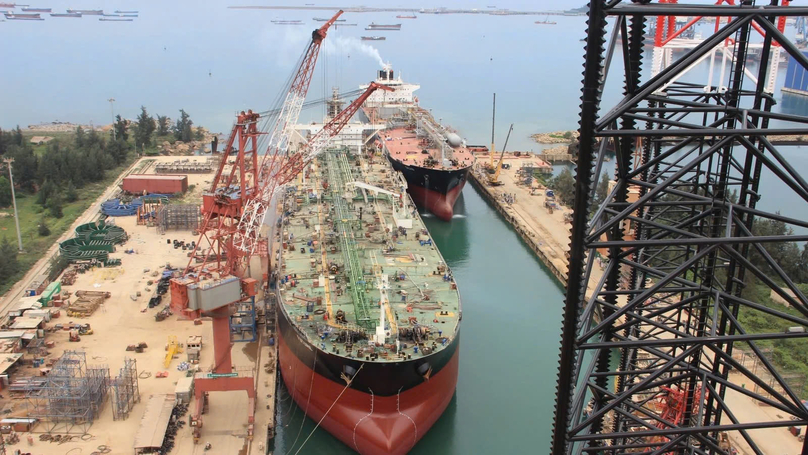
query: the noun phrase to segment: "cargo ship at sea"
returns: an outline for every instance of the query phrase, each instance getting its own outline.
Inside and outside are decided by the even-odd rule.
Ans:
[[[361,40],[366,41],[377,41],[386,40],[386,37],[380,36],[363,36],[362,35]]]
[[[449,221],[454,214],[454,205],[467,180],[468,173],[474,164],[475,158],[457,132],[435,120],[429,111],[419,106],[414,91],[421,87],[416,84],[405,83],[399,75],[397,79],[390,66],[378,71],[376,82],[394,87],[396,92],[374,93],[367,101],[363,110],[371,121],[385,121],[389,127],[379,133],[376,143],[395,169],[403,174],[408,182],[408,190],[415,202],[442,220]]]
[[[66,9],[67,13],[78,13],[84,15],[103,15],[103,10],[92,10],[70,9]]]
[[[363,454],[403,454],[409,452],[440,417],[454,396],[458,375],[461,298],[453,277],[407,193],[408,180],[395,170],[376,147],[360,146],[360,152],[343,145],[324,151],[299,181],[284,194],[282,214],[273,237],[281,252],[273,279],[276,292],[280,372],[292,398],[309,417],[353,450]]]
[[[401,29],[401,24],[379,24],[371,23],[364,29],[367,30],[397,31]]]

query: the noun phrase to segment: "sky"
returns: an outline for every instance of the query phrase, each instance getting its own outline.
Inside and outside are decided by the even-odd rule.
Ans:
[[[327,16],[328,12],[229,10],[226,5],[287,5],[295,2],[268,2],[241,0],[230,2],[213,1],[89,0],[43,0],[31,6],[52,7],[55,12],[67,9],[139,10],[140,14],[132,23],[99,22],[96,17],[86,16],[80,19],[52,18],[47,15],[45,21],[0,21],[0,42],[6,43],[3,53],[5,63],[0,71],[0,128],[55,120],[85,123],[109,123],[111,115],[108,99],[114,98],[114,112],[129,118],[135,117],[142,104],[151,112],[174,116],[183,107],[195,118],[221,128],[229,125],[233,112],[246,106],[269,105],[276,95],[279,86],[289,75],[308,38],[311,26],[279,27],[269,22],[274,19],[308,19],[312,16]],[[502,8],[517,9],[564,9],[583,5],[581,0],[486,2]],[[473,7],[472,2],[441,0],[433,4],[420,4],[424,7]],[[350,20],[362,24],[373,20],[369,14],[353,14]],[[391,6],[391,2],[363,0],[359,3],[369,6]],[[449,43],[441,43],[451,53],[451,38]],[[509,33],[505,28],[490,33]],[[481,3],[477,7],[483,10],[488,4]]]

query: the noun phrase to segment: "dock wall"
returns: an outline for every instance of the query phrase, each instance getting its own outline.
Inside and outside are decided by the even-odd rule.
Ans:
[[[511,213],[505,209],[503,202],[497,199],[495,195],[488,186],[483,183],[473,171],[468,173],[468,177],[472,184],[483,196],[515,230],[526,244],[530,247],[561,285],[565,286],[567,277],[566,268],[562,269],[555,263],[550,258],[545,250],[548,249],[547,242],[552,242],[552,239],[545,239],[537,232],[522,223]]]

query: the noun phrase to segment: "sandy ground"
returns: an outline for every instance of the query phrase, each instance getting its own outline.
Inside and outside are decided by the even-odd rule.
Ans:
[[[89,441],[78,441],[61,444],[41,442],[35,433],[33,446],[29,448],[25,433],[15,447],[38,454],[63,454],[72,448],[81,448],[70,454],[89,454],[102,444],[109,446],[114,454],[133,454],[133,440],[149,397],[154,394],[174,393],[176,382],[186,373],[177,370],[177,365],[186,359],[186,353],[179,354],[167,369],[163,367],[167,337],[174,334],[182,344],[191,335],[201,335],[203,339],[200,366],[205,372],[212,363],[213,352],[211,326],[209,320],[198,326],[173,316],[161,322],[156,322],[154,316],[160,308],[148,309],[149,289],[154,289],[146,281],[158,279],[151,274],[167,265],[183,267],[188,263],[187,252],[167,244],[166,239],[197,240],[190,231],[170,231],[161,236],[155,229],[137,225],[135,217],[119,217],[115,222],[130,234],[130,240],[111,255],[122,259],[122,267],[95,270],[79,275],[75,284],[64,289],[74,292],[79,289],[109,291],[112,296],[91,317],[84,319],[69,319],[63,311],[60,318],[52,320],[49,324],[75,322],[90,323],[95,333],[81,338],[79,343],[69,343],[66,330],[47,335],[47,339],[57,342],[49,353],[56,358],[65,350],[86,350],[88,364],[109,365],[111,377],[115,376],[123,365],[124,357],[136,358],[138,371],[146,378],[138,379],[141,399],[126,421],[113,421],[111,402],[107,400],[99,417],[87,431],[94,437]],[[210,412],[203,416],[202,443],[211,442],[214,453],[231,454],[260,452],[264,449],[267,423],[273,414],[275,377],[264,372],[262,365],[275,358],[269,347],[258,348],[259,342],[249,343],[235,343],[233,347],[233,362],[236,368],[259,369],[255,437],[251,448],[246,440],[247,416],[247,395],[242,392],[211,393]],[[204,444],[194,445],[188,425],[179,430],[172,454],[204,454]],[[25,399],[14,400],[7,396],[0,401],[0,406],[17,410],[11,415],[17,415],[25,404]],[[196,184],[199,191],[214,174],[189,174],[189,184]],[[145,341],[149,346],[145,353],[127,352],[125,346]],[[80,219],[92,219],[99,206],[95,203]],[[24,367],[19,374],[35,375],[38,371]],[[168,378],[155,377],[158,371],[168,371]],[[129,297],[139,291],[143,294],[135,302]],[[134,249],[136,254],[124,254],[127,249]],[[256,356],[260,352],[261,359],[256,363]],[[44,431],[41,425],[33,431]],[[160,157],[170,161],[176,157]],[[162,302],[168,304],[167,293]],[[189,415],[195,404],[192,399]]]

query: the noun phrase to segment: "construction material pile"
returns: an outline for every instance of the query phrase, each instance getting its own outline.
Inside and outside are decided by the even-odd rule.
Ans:
[[[77,268],[71,265],[66,270],[62,276],[60,280],[61,284],[65,286],[69,286],[74,284],[76,280],[78,271]]]
[[[122,202],[122,200],[118,198],[111,199],[104,202],[101,206],[102,213],[108,216],[130,216],[135,215],[140,207],[144,204],[144,200],[149,201],[158,200],[164,204],[168,204],[168,197],[171,195],[155,193],[136,198],[127,203]]]
[[[84,224],[77,227],[75,231],[76,237],[60,243],[60,255],[71,263],[88,260],[100,262],[104,266],[120,265],[120,260],[110,260],[108,254],[114,251],[114,246],[125,242],[128,238],[126,232],[120,227],[106,224],[103,220]]]
[[[96,291],[84,291],[80,290],[75,293],[77,299],[69,304],[67,307],[67,315],[70,317],[76,317],[83,318],[91,316],[95,311],[103,302],[103,301],[111,296],[110,292]]]

